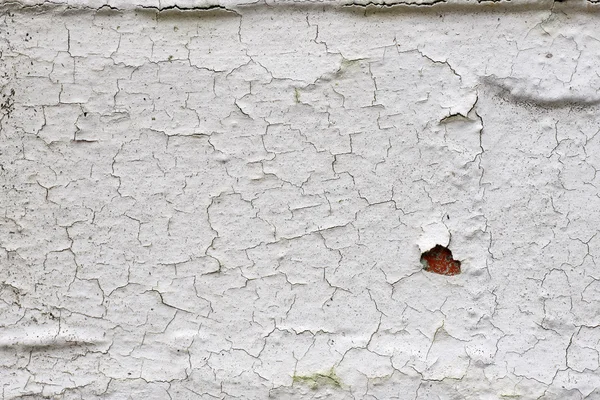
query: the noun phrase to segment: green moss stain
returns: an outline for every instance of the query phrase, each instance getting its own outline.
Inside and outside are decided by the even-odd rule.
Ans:
[[[309,386],[313,389],[323,386],[332,386],[337,388],[341,388],[341,381],[335,372],[333,366],[330,370],[324,373],[316,373],[309,375],[298,375],[294,374],[293,379],[293,384],[304,384]]]
[[[294,92],[295,100],[296,103],[300,103],[300,90],[299,92],[298,88],[294,88]]]
[[[360,61],[362,61],[360,59],[354,60],[342,59],[342,60],[338,69],[335,74],[335,78],[339,79],[343,77],[343,75],[347,73],[349,71],[359,71],[361,67]]]
[[[340,69],[346,69],[355,65],[359,65],[357,64],[362,60],[358,59],[354,60],[348,59],[342,59],[340,66]]]

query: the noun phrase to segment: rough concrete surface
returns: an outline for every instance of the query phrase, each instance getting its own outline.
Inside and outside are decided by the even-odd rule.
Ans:
[[[113,399],[600,399],[600,267],[594,262],[600,255],[600,176],[600,6],[591,1],[537,2],[416,1],[374,2],[222,2],[114,0],[104,1],[4,1],[0,6],[0,380],[2,398]],[[455,275],[437,274],[421,265],[422,254],[434,248],[453,264]]]

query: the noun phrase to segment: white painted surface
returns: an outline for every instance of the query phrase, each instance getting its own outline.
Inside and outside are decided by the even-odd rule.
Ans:
[[[259,4],[155,1],[142,4],[111,0],[106,8],[92,1],[5,2],[0,20],[2,109],[0,115],[0,385],[4,398],[40,397],[132,399],[295,398],[368,399],[600,399],[600,270],[594,260],[600,256],[599,136],[600,42],[597,7],[587,2],[477,3],[469,0],[431,6],[345,7],[340,3]],[[419,254],[437,244],[448,245],[463,267],[460,275],[448,277],[423,272]],[[180,10],[219,4],[221,9]]]

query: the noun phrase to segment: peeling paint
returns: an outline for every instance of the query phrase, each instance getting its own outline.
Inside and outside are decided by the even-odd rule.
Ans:
[[[129,0],[14,0],[0,4],[0,386],[3,398],[265,399],[270,398],[393,399],[594,399],[600,397],[600,275],[595,260],[600,257],[599,126],[600,42],[597,32],[597,2],[424,0],[286,2],[281,0],[151,0],[137,3]],[[428,272],[456,273],[460,276],[441,277]]]

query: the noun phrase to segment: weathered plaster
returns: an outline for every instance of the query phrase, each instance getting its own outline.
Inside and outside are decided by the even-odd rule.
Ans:
[[[594,262],[600,255],[600,203],[597,170],[600,166],[600,34],[596,31],[599,10],[594,1],[532,2],[441,1],[345,2],[226,1],[6,1],[0,7],[0,382],[3,398],[213,399],[316,398],[347,399],[600,399],[600,270]],[[424,271],[419,257],[437,244],[449,247],[462,272],[449,277]]]

